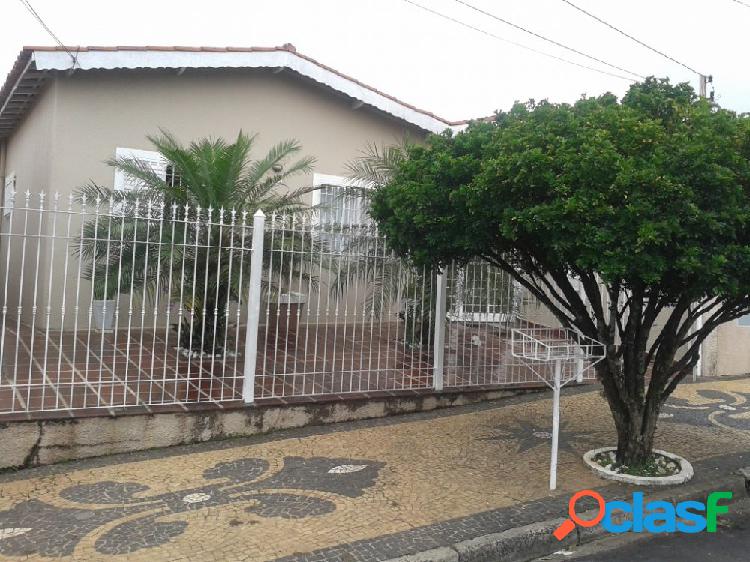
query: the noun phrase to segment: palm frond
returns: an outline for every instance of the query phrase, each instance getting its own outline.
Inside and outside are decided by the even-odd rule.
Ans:
[[[409,144],[404,138],[399,145],[386,145],[368,144],[361,152],[360,156],[347,163],[348,177],[352,180],[352,184],[363,186],[370,190],[385,186],[398,166],[402,163],[406,156]]]
[[[229,263],[246,271],[249,266],[249,251],[236,249],[246,245],[232,226],[223,226],[224,216],[217,212],[251,215],[259,208],[270,214],[294,214],[297,220],[308,220],[312,209],[302,198],[313,189],[304,187],[283,192],[279,190],[287,179],[310,171],[315,160],[311,157],[302,157],[285,166],[286,159],[302,151],[299,142],[291,140],[276,144],[261,160],[251,160],[250,153],[255,137],[240,132],[232,144],[220,139],[203,138],[184,146],[168,131],[161,130],[160,134],[147,137],[180,177],[180,181],[169,184],[153,170],[149,163],[138,159],[116,158],[109,160],[109,164],[137,181],[144,189],[135,191],[116,191],[92,182],[79,188],[75,196],[79,202],[98,206],[95,217],[85,223],[79,236],[72,244],[72,252],[86,262],[82,275],[92,283],[94,294],[110,297],[117,293],[136,293],[152,301],[166,295],[167,288],[179,289],[180,300],[193,318],[211,323],[207,341],[191,332],[180,342],[182,346],[204,348],[225,330],[224,320],[213,318],[213,310],[223,310],[231,298],[237,300],[245,294],[249,276],[231,272]],[[296,280],[317,289],[319,279],[305,268],[308,262],[292,258],[298,253],[323,252],[322,244],[308,230],[284,238],[283,249],[278,238],[264,248],[264,262],[276,253],[275,271],[280,273],[277,280],[266,280],[265,286],[277,292],[287,280]],[[99,216],[98,207],[103,201],[115,211]],[[237,230],[245,236],[245,226]],[[156,227],[170,223],[170,228]],[[184,274],[199,271],[200,275]],[[171,267],[176,262],[182,267]]]
[[[283,160],[301,151],[301,145],[295,140],[290,139],[278,143],[272,147],[264,157],[250,164],[247,170],[247,174],[244,180],[250,185],[254,185],[260,183],[265,176],[273,171],[274,167],[282,163]]]

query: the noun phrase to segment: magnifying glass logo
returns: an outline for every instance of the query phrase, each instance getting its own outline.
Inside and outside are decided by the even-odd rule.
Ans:
[[[568,507],[569,519],[566,519],[553,533],[556,538],[560,541],[573,531],[576,525],[586,528],[595,526],[602,520],[605,514],[605,502],[603,497],[598,493],[591,490],[583,490],[576,493],[570,498]],[[583,497],[590,497],[596,500],[598,504],[599,510],[596,516],[592,519],[588,520],[582,519],[577,515],[575,510],[577,501]]]

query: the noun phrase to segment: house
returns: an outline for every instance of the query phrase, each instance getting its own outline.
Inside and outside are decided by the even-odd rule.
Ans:
[[[48,209],[54,193],[59,193],[64,206],[71,191],[88,182],[124,190],[127,180],[104,162],[112,157],[132,155],[153,163],[162,175],[167,172],[145,136],[167,130],[184,142],[207,136],[234,139],[240,130],[258,135],[253,153],[263,155],[273,144],[292,138],[300,141],[304,154],[316,157],[315,174],[297,180],[303,185],[343,183],[346,164],[370,143],[391,144],[404,138],[421,139],[427,134],[461,126],[390,96],[297,52],[293,45],[288,44],[276,48],[90,47],[70,48],[26,47],[21,52],[0,93],[0,173],[5,201],[10,202],[10,194],[15,192],[18,205],[26,191],[46,193]],[[48,279],[45,268],[64,269],[65,251],[45,256],[52,249],[44,248],[39,260],[25,260],[25,279]],[[24,311],[46,307],[45,294],[37,294],[35,305],[31,291],[26,291]],[[9,295],[18,294],[17,280],[9,277]],[[53,326],[60,305],[52,303]]]
[[[280,139],[294,137],[318,158],[319,173],[342,174],[343,164],[368,142],[417,137],[466,124],[450,122],[396,99],[301,54],[290,43],[281,47],[263,48],[100,47],[70,48],[27,47],[21,52],[0,93],[0,135],[5,149],[5,176],[20,168],[25,178],[18,177],[18,188],[50,186],[66,191],[69,185],[89,179],[111,183],[111,171],[101,162],[121,147],[149,149],[145,135],[166,128],[179,138],[192,139],[209,132],[215,136],[234,137],[240,129],[260,134],[260,151]],[[33,176],[21,169],[33,159]]]
[[[24,47],[0,92],[0,203],[0,413],[145,405],[178,405],[191,402],[235,401],[254,391],[257,398],[429,387],[433,369],[423,352],[415,352],[405,341],[406,322],[391,313],[374,321],[363,290],[349,289],[345,298],[331,298],[328,290],[307,285],[305,309],[289,295],[280,295],[273,307],[265,300],[260,331],[255,325],[258,352],[248,352],[249,308],[239,297],[226,306],[227,327],[205,362],[178,344],[186,301],[195,302],[193,294],[147,302],[126,287],[94,314],[98,301],[76,251],[76,241],[87,221],[98,214],[94,201],[68,212],[69,198],[77,188],[89,182],[126,191],[130,181],[104,162],[116,156],[136,156],[165,178],[175,174],[153,149],[146,137],[165,129],[185,143],[204,136],[234,139],[240,130],[257,135],[253,154],[260,156],[281,140],[295,139],[316,162],[314,173],[296,180],[300,186],[320,186],[308,202],[327,197],[330,205],[346,205],[346,199],[329,197],[345,180],[346,164],[370,144],[393,144],[407,138],[418,142],[428,134],[465,127],[465,122],[451,122],[380,91],[297,52],[293,45],[267,48],[107,47]],[[246,267],[231,269],[233,276],[249,275],[250,233],[240,247],[226,251]],[[96,323],[115,307],[111,334]],[[416,299],[397,291],[392,304],[397,308]],[[377,239],[378,252],[361,254],[362,258],[382,260],[384,243]],[[265,224],[266,232],[284,237],[284,224]],[[191,323],[189,337],[205,330],[205,322]],[[304,315],[304,338],[292,314]],[[305,284],[298,279],[289,279],[287,291]],[[210,269],[194,263],[193,277]],[[197,249],[201,223],[193,222]],[[240,228],[252,233],[252,219]],[[167,261],[171,275],[180,266]],[[263,275],[276,274],[271,264]]]
[[[146,160],[159,160],[145,136],[166,130],[185,142],[207,136],[234,139],[240,130],[258,135],[254,152],[263,154],[278,141],[293,138],[301,143],[304,154],[316,157],[316,177],[301,178],[300,183],[343,180],[345,165],[370,143],[392,143],[404,138],[421,139],[428,133],[466,125],[449,121],[390,96],[297,52],[294,46],[287,44],[281,47],[261,48],[113,47],[24,47],[0,92],[0,175],[5,193],[60,193],[62,197],[88,181],[121,189],[125,181],[103,162],[113,157],[131,154]]]
[[[8,398],[11,409],[29,409],[29,397],[40,388],[40,408],[54,391],[56,408],[87,407],[84,394],[71,394],[71,401],[83,400],[83,406],[65,405],[59,383],[51,384],[45,367],[49,354],[56,355],[58,380],[67,348],[51,339],[60,328],[86,334],[85,346],[91,348],[93,294],[71,257],[70,244],[78,232],[80,221],[65,219],[65,205],[74,189],[88,182],[125,190],[129,181],[104,162],[112,157],[132,155],[153,163],[155,172],[167,176],[169,167],[154,153],[146,136],[166,129],[185,142],[205,136],[232,138],[241,130],[257,134],[257,155],[282,139],[297,138],[306,154],[316,157],[315,173],[299,179],[300,184],[335,189],[345,183],[346,165],[369,144],[392,144],[406,137],[418,141],[430,133],[463,129],[467,122],[451,122],[380,91],[297,52],[291,44],[268,48],[110,47],[26,47],[21,52],[0,93],[0,185],[3,189],[0,231],[0,301],[3,307],[0,325],[15,353],[0,340],[0,367],[9,365],[18,381],[17,357],[28,354],[27,397]],[[255,390],[278,396],[274,377],[292,381],[289,392],[296,394],[420,388],[432,384],[432,359],[407,347],[403,324],[386,333],[359,303],[368,302],[364,293],[356,294],[340,307],[329,307],[329,297],[318,290],[315,323],[307,322],[304,339],[279,307],[277,318],[295,328],[284,335],[281,364],[278,321],[275,341],[268,340],[268,327],[260,352],[273,366],[260,368]],[[512,371],[504,362],[506,340],[488,328],[459,329],[449,326],[445,378],[455,386],[496,384]],[[496,324],[508,321],[508,308],[515,297],[508,279],[483,269],[462,277],[459,289],[476,302],[448,300],[455,309],[447,315],[453,323]],[[169,392],[152,381],[153,368],[143,369],[142,358],[163,349],[165,379],[169,337],[165,332],[162,348],[156,332],[156,318],[163,312],[142,302],[134,308],[132,299],[118,309],[129,344],[134,333],[139,338],[138,381],[147,380],[149,396],[158,391],[161,402],[184,402],[176,390]],[[704,347],[703,374],[736,374],[750,371],[750,354],[744,352],[750,342],[750,321],[742,320],[720,327]],[[425,277],[411,295],[398,294],[396,305],[414,311],[419,300],[433,291]],[[96,405],[113,403],[114,389],[108,400],[102,397],[103,358],[97,358],[99,372],[79,374],[85,387],[97,376]],[[196,392],[197,401],[218,399],[175,366],[169,373]],[[222,395],[236,398],[242,373],[234,360],[232,388],[224,395],[225,376],[216,383]],[[123,379],[114,367],[110,374],[121,386],[117,392],[142,400],[130,385],[127,368]],[[321,367],[312,351],[319,343],[344,356],[339,364],[323,354]],[[95,333],[96,345],[127,356],[115,343]],[[291,368],[285,359],[292,347],[297,355]],[[329,338],[327,324],[344,327]],[[237,312],[236,345],[240,340],[240,316]],[[71,364],[77,370],[74,343]],[[312,299],[304,314],[313,315]],[[310,339],[311,324],[319,341]],[[499,305],[494,300],[500,293],[505,300]],[[346,202],[328,197],[332,205]],[[26,202],[26,191],[35,195]]]
[[[234,138],[240,129],[258,134],[258,153],[287,137],[298,139],[307,153],[317,157],[317,173],[340,177],[346,162],[368,143],[392,142],[407,137],[419,139],[427,133],[460,127],[466,123],[451,122],[392,97],[301,54],[290,43],[280,47],[260,48],[105,47],[58,48],[26,47],[21,52],[0,93],[0,174],[11,189],[67,193],[89,179],[106,186],[114,182],[113,170],[103,163],[120,151],[151,149],[145,137],[164,129],[187,141],[203,136]]]

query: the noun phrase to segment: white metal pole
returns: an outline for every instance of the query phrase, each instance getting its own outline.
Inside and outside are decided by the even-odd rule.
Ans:
[[[262,266],[263,262],[263,248],[265,215],[259,208],[253,216],[253,226],[251,258],[248,294],[248,315],[245,346],[243,390],[243,400],[247,403],[254,403],[255,393],[255,378],[257,351],[257,339],[260,307]]]
[[[696,364],[694,365],[692,373],[692,380],[695,381],[702,373],[702,355],[703,347],[702,344],[699,348],[699,358]],[[701,74],[699,77],[699,96],[702,98],[706,98],[707,92],[707,76]],[[699,315],[691,329],[691,334],[703,328],[703,315]]]
[[[699,357],[696,363],[693,368],[692,377],[694,381],[698,378],[702,376],[703,343],[701,344],[698,351]],[[691,331],[694,332],[701,330],[703,327],[703,316],[701,313],[696,319]]]
[[[436,286],[436,303],[434,337],[434,344],[433,385],[435,390],[439,391],[443,389],[444,381],[444,359],[445,337],[446,301],[446,277],[445,272],[437,273]]]
[[[555,490],[556,488],[559,429],[559,411],[561,380],[561,360],[557,359],[555,362],[553,396],[553,421],[552,444],[550,471],[550,490]]]

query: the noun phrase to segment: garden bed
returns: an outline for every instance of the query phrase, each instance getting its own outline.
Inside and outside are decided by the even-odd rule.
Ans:
[[[589,451],[583,456],[584,461],[594,473],[605,479],[639,485],[648,485],[652,486],[681,484],[690,480],[694,474],[692,466],[686,459],[674,454],[659,450],[655,450],[651,459],[641,466],[633,467],[617,463],[615,457],[616,448],[612,447],[606,447]]]

